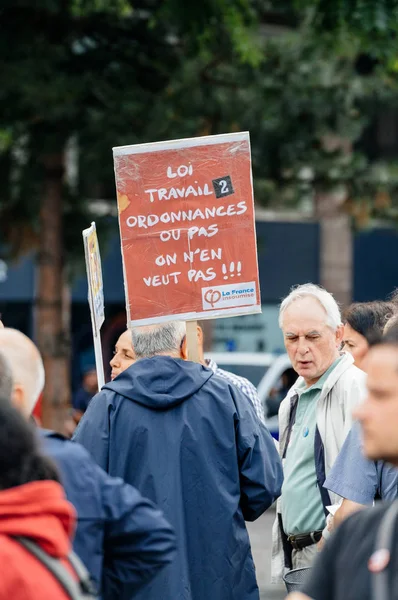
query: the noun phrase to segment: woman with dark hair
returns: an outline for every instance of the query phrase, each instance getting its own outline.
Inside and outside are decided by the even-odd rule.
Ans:
[[[2,564],[0,582],[0,600],[66,600],[70,597],[50,570],[23,543],[26,539],[47,556],[54,559],[63,566],[67,576],[74,582],[76,576],[67,559],[71,549],[70,538],[74,531],[75,521],[74,509],[65,499],[63,489],[59,483],[57,471],[51,461],[39,452],[34,429],[9,402],[0,398],[0,566]]]
[[[363,362],[371,344],[381,339],[384,327],[390,317],[394,314],[396,306],[391,302],[373,301],[375,302],[358,303],[354,303],[349,306],[343,314],[344,326],[344,330],[343,345],[344,349],[352,355],[354,359],[354,363],[358,368],[362,368]]]

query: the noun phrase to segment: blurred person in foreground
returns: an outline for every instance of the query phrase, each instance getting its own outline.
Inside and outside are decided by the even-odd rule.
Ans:
[[[76,573],[70,567],[68,556],[71,550],[71,539],[74,530],[75,518],[73,507],[66,500],[55,467],[51,462],[40,453],[33,429],[11,405],[7,397],[11,393],[12,383],[11,375],[6,360],[0,356],[0,516],[0,561],[1,567],[0,600],[66,600],[70,597],[50,571],[18,541],[19,537],[29,538],[54,560],[59,561],[74,582]]]
[[[104,600],[129,600],[173,558],[175,544],[173,532],[161,513],[151,502],[143,498],[138,491],[118,478],[111,477],[99,467],[83,447],[68,440],[59,434],[46,430],[39,430],[45,452],[53,459],[60,470],[61,478],[68,498],[77,511],[77,528],[74,543],[74,549],[88,569]],[[27,420],[44,385],[44,368],[40,353],[32,341],[19,331],[6,328],[0,331],[0,356],[6,357],[12,369],[13,382],[12,401]]]
[[[282,480],[282,468],[272,437],[257,417],[252,405],[239,389],[200,364],[187,361],[186,322],[169,322],[163,324],[133,329],[132,341],[137,361],[103,388],[90,404],[75,433],[75,439],[86,447],[98,463],[111,474],[121,476],[160,506],[175,529],[177,536],[177,557],[137,599],[161,600],[258,600],[259,596],[249,539],[244,520],[255,521],[279,496]]]
[[[310,566],[316,556],[317,546],[326,527],[327,506],[337,503],[337,497],[330,496],[323,484],[341,449],[352,424],[352,410],[365,396],[365,374],[353,365],[353,357],[348,354],[340,354],[339,350],[343,337],[343,327],[338,306],[332,295],[322,288],[313,284],[304,284],[293,289],[280,306],[279,324],[283,332],[286,349],[292,364],[299,377],[282,402],[279,413],[279,451],[284,464],[284,480],[281,497],[278,502],[276,519],[273,530],[272,581],[276,583],[280,582],[285,571]]]
[[[340,453],[324,484],[325,488],[338,495],[344,499],[334,518],[333,527],[337,527],[345,517],[353,512],[373,503],[376,498],[391,500],[397,497],[398,491],[398,469],[383,461],[370,461],[363,454],[360,426],[356,421],[349,433]],[[393,314],[395,306],[390,302],[353,303],[344,314],[345,321],[343,342],[345,350],[353,355],[356,364],[360,369],[366,370],[366,357],[372,343],[380,341],[384,329],[388,324],[388,320]]]
[[[360,511],[348,517],[332,535],[319,555],[302,593],[291,594],[288,600],[381,600],[398,598],[398,503],[391,504],[382,502],[375,507]],[[368,393],[366,401],[355,410],[354,415],[360,422],[362,431],[365,455],[371,460],[384,460],[398,466],[398,324],[389,330],[381,341],[370,349],[365,364],[368,375],[367,383]],[[380,543],[379,535],[381,524],[387,512],[392,510],[388,517],[390,522],[384,522],[383,529],[388,532],[390,540]],[[382,596],[378,585],[385,582],[388,588],[386,596]]]

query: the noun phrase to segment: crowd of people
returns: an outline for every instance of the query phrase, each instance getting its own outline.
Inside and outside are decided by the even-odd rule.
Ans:
[[[398,493],[398,405],[398,308],[395,301],[353,304],[342,314],[331,293],[311,283],[295,287],[280,305],[279,323],[296,378],[279,407],[279,445],[273,440],[264,423],[263,409],[254,386],[248,380],[227,372],[203,357],[203,329],[197,328],[199,362],[189,362],[185,322],[174,321],[125,331],[116,344],[110,381],[92,398],[91,378],[75,407],[79,423],[71,440],[33,425],[31,415],[45,382],[43,363],[36,345],[19,330],[0,328],[0,454],[2,461],[0,493],[0,561],[7,566],[0,585],[0,599],[33,600],[100,598],[104,600],[259,600],[259,591],[245,521],[254,521],[277,501],[273,533],[272,580],[281,583],[287,573],[301,568],[308,571],[301,591],[290,594],[291,600],[381,600],[398,597],[396,529],[398,518],[396,504],[387,501],[372,507],[376,500],[393,501]]]

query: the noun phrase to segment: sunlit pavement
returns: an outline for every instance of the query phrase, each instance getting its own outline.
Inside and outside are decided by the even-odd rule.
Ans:
[[[275,518],[275,510],[271,509],[253,523],[247,523],[251,541],[253,555],[256,567],[257,580],[261,593],[261,600],[283,600],[286,596],[286,592],[284,586],[279,586],[271,585],[270,580],[271,551],[272,543],[272,525]]]

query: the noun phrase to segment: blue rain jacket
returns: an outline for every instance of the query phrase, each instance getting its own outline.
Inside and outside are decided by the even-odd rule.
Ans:
[[[86,447],[101,467],[135,486],[161,508],[177,533],[177,558],[134,598],[142,600],[258,600],[259,594],[245,520],[254,521],[269,507],[280,494],[282,482],[282,467],[273,439],[256,415],[252,404],[237,388],[201,365],[165,356],[139,360],[102,389],[92,400],[75,433],[75,439]]]
[[[168,563],[173,559],[175,552],[175,536],[170,526],[160,511],[133,487],[124,483],[120,478],[111,477],[99,467],[86,450],[79,444],[71,442],[59,434],[46,430],[39,430],[43,443],[43,451],[53,459],[59,470],[67,498],[75,507],[77,514],[77,527],[73,546],[76,553],[85,564],[104,600],[129,600],[136,597],[136,593]]]

